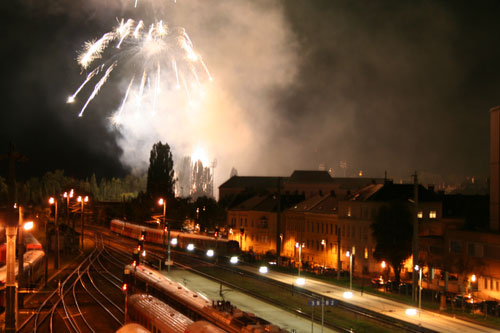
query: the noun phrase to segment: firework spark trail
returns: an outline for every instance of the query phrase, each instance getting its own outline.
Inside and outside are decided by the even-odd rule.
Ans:
[[[84,81],[72,96],[68,97],[68,102],[73,102],[87,84],[102,71],[107,68],[106,73],[99,81],[79,114],[81,116],[90,103],[98,93],[107,80],[116,65],[120,64],[120,74],[127,75],[132,75],[132,79],[126,79],[130,82],[120,107],[116,114],[119,119],[127,109],[130,94],[135,90],[136,111],[143,107],[153,108],[149,114],[155,115],[163,90],[159,89],[166,86],[167,90],[183,87],[190,104],[194,103],[193,96],[199,97],[204,94],[203,83],[213,80],[207,67],[200,56],[195,51],[191,40],[184,28],[180,27],[170,28],[160,20],[153,23],[147,28],[142,20],[135,22],[131,19],[125,20],[121,19],[113,30],[104,34],[99,40],[85,43],[84,47],[77,60],[82,69],[85,70],[97,60],[102,59],[100,64],[88,74]],[[167,74],[160,75],[161,67],[166,68]],[[141,76],[141,80],[133,80],[137,76]],[[136,68],[140,68],[141,72],[137,73]],[[115,47],[108,47],[113,42]]]
[[[99,67],[98,67],[88,74],[86,79],[79,87],[74,93],[73,95],[68,98],[67,103],[73,103],[76,96],[80,91],[94,76],[96,74],[99,72]]]
[[[82,68],[86,69],[94,60],[100,58],[102,53],[109,43],[115,38],[115,34],[113,32],[109,32],[105,34],[99,39],[95,42],[86,42],[84,48],[84,52],[78,57],[78,61],[82,67]]]
[[[130,82],[127,88],[126,93],[123,100],[120,108],[118,114],[114,117],[115,123],[119,123],[120,122],[120,118],[124,108],[131,88],[135,78],[135,75],[130,81]]]
[[[81,117],[86,108],[92,99],[95,97],[102,86],[107,80],[110,74],[116,65],[117,63],[116,61],[110,66],[109,66],[105,73],[105,75],[99,80],[94,89],[92,93],[85,104],[81,110],[81,111],[78,116]]]
[[[152,115],[155,115],[156,113],[156,106],[158,95],[160,91],[160,65],[158,62],[157,67],[157,77],[156,86],[154,92],[153,106]]]

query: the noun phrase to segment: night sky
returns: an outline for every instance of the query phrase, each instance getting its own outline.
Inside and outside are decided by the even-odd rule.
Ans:
[[[79,106],[66,104],[67,97],[81,84],[83,77],[75,60],[84,42],[99,37],[116,25],[116,18],[152,17],[184,26],[223,92],[224,102],[211,107],[223,110],[228,123],[217,121],[216,132],[224,132],[236,122],[247,134],[241,145],[236,131],[212,143],[213,158],[218,158],[216,182],[225,181],[233,165],[241,175],[288,175],[295,169],[317,169],[320,163],[333,168],[338,176],[344,175],[338,162],[348,160],[347,175],[354,175],[361,169],[367,176],[382,177],[387,170],[389,177],[408,179],[415,169],[435,182],[469,176],[489,177],[489,109],[500,104],[500,1],[461,2],[457,1],[243,1],[217,0],[139,1],[138,9],[133,9],[133,0],[84,0],[34,1],[2,1],[3,46],[1,54],[3,67],[2,83],[3,109],[0,115],[0,153],[7,153],[9,140],[29,159],[18,166],[18,177],[41,176],[45,171],[64,169],[69,176],[87,177],[94,173],[100,177],[123,176],[141,164],[130,160],[144,160],[150,149],[149,141],[172,141],[174,149],[180,150],[184,144],[171,134],[157,133],[137,143],[143,152],[129,151],[126,160],[122,154],[129,149],[120,139],[127,133],[109,126],[109,117],[122,101],[123,85],[110,83],[101,90],[82,118],[78,118]],[[176,125],[164,123],[166,133]],[[6,178],[6,166],[4,162],[0,175]]]

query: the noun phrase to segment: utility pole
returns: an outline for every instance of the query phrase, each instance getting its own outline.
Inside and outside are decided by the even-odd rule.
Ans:
[[[24,261],[23,263],[24,255],[23,232],[23,210],[21,205],[19,205],[18,208],[19,215],[18,230],[18,273],[17,277],[18,283],[18,309],[23,308],[24,304],[24,296],[22,292],[20,292],[24,286],[23,276],[22,271],[23,273]]]
[[[336,228],[337,236],[337,280],[340,280],[341,262],[341,239],[340,228],[338,227]]]
[[[281,177],[278,177],[277,188],[277,221],[276,228],[277,226],[276,241],[276,247],[277,259],[276,261],[278,266],[281,266],[281,213]]]
[[[415,272],[415,266],[418,265],[418,258],[419,254],[418,243],[418,188],[418,178],[416,170],[414,176],[414,193],[413,197],[414,201],[413,224],[413,252],[412,256],[413,260],[412,286],[412,300],[417,301],[417,289],[418,278]]]
[[[15,165],[16,161],[25,161],[26,157],[17,152],[14,145],[11,142],[9,146],[9,151],[7,154],[0,156],[0,159],[8,159],[9,166],[8,185],[8,201],[4,217],[6,224],[6,235],[7,239],[6,260],[6,303],[5,326],[5,332],[12,333],[16,331],[16,313],[15,309],[16,297],[16,287],[15,264],[16,260],[15,256],[16,242],[16,236],[18,224],[15,214],[15,207],[17,199],[15,175]]]

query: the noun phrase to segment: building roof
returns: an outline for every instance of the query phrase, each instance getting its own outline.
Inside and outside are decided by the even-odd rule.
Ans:
[[[265,195],[257,195],[234,207],[230,208],[230,210],[235,211],[257,211],[276,212],[278,209],[278,200],[276,194],[269,194]],[[281,195],[281,212],[292,206],[305,199],[302,195]]]
[[[327,171],[303,170],[295,170],[292,174],[288,179],[287,183],[330,183],[334,181]]]
[[[277,188],[279,178],[283,181],[286,177],[272,177],[250,176],[234,176],[219,186],[219,189],[231,188],[265,189],[270,188]]]
[[[320,195],[318,194],[296,204],[289,209],[289,211],[298,212],[305,212],[328,213],[336,213],[337,211],[338,201],[337,197],[330,194],[324,195]]]
[[[406,201],[410,199],[413,200],[414,194],[414,184],[395,184],[388,181],[383,184],[372,184],[365,187],[348,197],[348,200],[355,201],[390,201],[401,200]],[[418,187],[418,200],[424,202],[436,202],[440,201],[438,195],[432,190],[427,189],[420,184]]]

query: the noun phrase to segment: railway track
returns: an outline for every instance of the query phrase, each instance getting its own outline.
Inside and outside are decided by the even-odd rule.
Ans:
[[[126,262],[122,256],[106,247],[101,236],[95,236],[96,247],[75,267],[67,272],[55,289],[45,294],[46,298],[35,300],[30,303],[38,303],[27,317],[18,326],[18,332],[90,332],[115,331],[122,326],[124,318],[124,299],[121,289],[121,273]]]
[[[299,316],[310,319],[310,314],[305,312],[303,308],[291,306],[289,303],[280,302],[275,299],[262,294],[258,295],[251,290],[247,290],[239,285],[233,284],[221,279],[206,269],[202,271],[193,267],[208,266],[234,273],[251,278],[257,279],[285,293],[290,293],[291,286],[264,276],[239,269],[235,266],[229,266],[215,263],[193,257],[182,252],[172,251],[174,262],[177,266],[183,269],[188,269],[197,274],[202,275],[207,278],[258,298],[266,302],[273,304]],[[341,309],[355,317],[363,318],[374,325],[379,325],[390,331],[405,332],[423,332],[430,333],[434,331],[372,311],[353,305],[340,299],[335,299],[337,303],[337,307]],[[164,259],[164,250],[161,246],[151,245],[147,245],[147,251],[148,255],[145,259],[147,264],[154,267],[158,267],[160,261]],[[328,298],[305,289],[295,287],[293,292],[300,296],[309,299],[328,299]],[[343,327],[339,325],[333,320],[326,319],[324,325],[340,332],[349,332],[351,327]],[[124,248],[130,248],[131,244],[135,245],[132,240],[118,239]]]

